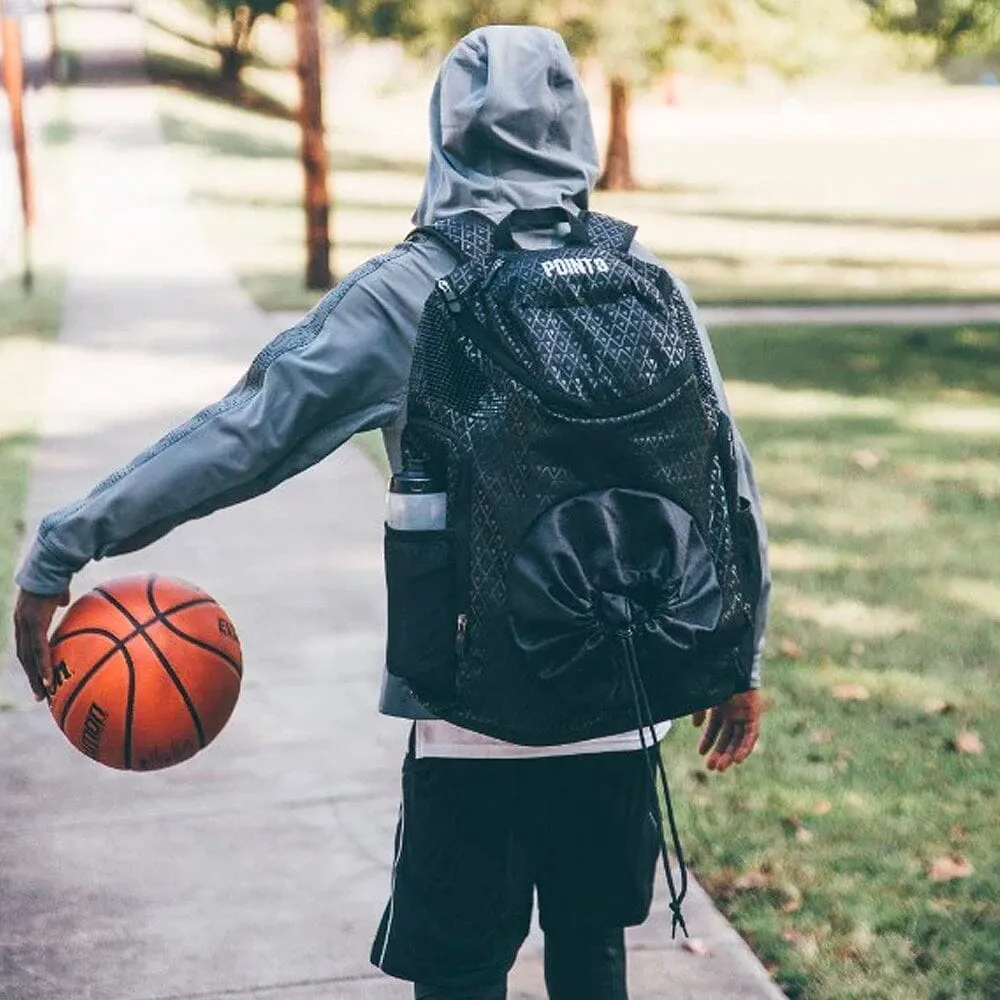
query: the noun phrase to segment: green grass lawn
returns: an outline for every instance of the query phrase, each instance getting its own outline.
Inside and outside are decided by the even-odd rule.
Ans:
[[[637,103],[632,126],[636,166],[644,191],[595,197],[595,207],[637,222],[643,241],[666,258],[702,301],[854,301],[1000,297],[1000,191],[993,164],[1000,162],[1000,94],[919,88],[859,97],[809,112],[759,113],[753,128],[743,120],[753,109],[669,112],[648,95]],[[299,131],[291,118],[297,99],[295,77],[288,69],[295,52],[289,25],[261,21],[261,47],[266,57],[247,70],[244,107],[218,96],[211,28],[197,15],[194,0],[146,0],[148,50],[168,139],[182,162],[206,229],[251,293],[267,309],[307,309],[317,295],[302,288],[304,224],[300,204],[303,183],[298,158]],[[426,163],[426,103],[431,80],[427,72],[378,49],[368,57],[354,49],[334,49],[326,101],[332,174],[334,269],[339,275],[406,235]],[[898,102],[898,117],[955,122],[955,134],[891,134],[894,112],[879,111],[876,102]],[[600,142],[605,127],[603,90],[590,88]]]
[[[56,94],[45,105],[49,117],[40,148],[33,149],[38,213],[34,244],[35,281],[31,292],[24,292],[19,274],[0,274],[0,468],[0,650],[4,647],[9,631],[11,580],[24,528],[22,517],[44,385],[46,346],[58,330],[64,279],[63,248],[58,237],[65,229],[62,217],[66,210],[65,184],[67,124],[62,102]]]
[[[694,870],[792,997],[815,1000],[992,1000],[1000,996],[1000,867],[996,850],[1000,806],[995,757],[1000,750],[1000,592],[997,514],[1000,497],[1000,328],[922,330],[736,329],[713,335],[739,423],[755,457],[771,533],[774,591],[765,680],[768,710],[759,751],[745,766],[720,777],[705,773],[686,725],[671,737],[667,754],[682,826]]]

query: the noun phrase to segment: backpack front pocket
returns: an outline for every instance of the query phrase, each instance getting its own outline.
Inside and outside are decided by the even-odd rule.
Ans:
[[[456,580],[455,536],[452,530],[410,531],[393,529],[386,524],[384,547],[388,608],[386,667],[389,673],[405,681],[417,697],[448,699],[454,690],[460,627]]]

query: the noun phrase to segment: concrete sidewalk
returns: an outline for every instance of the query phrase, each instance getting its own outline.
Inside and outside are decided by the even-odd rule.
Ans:
[[[98,767],[66,744],[43,707],[35,704],[10,653],[0,682],[0,830],[0,995],[6,1000],[212,1000],[243,996],[269,1000],[403,1000],[410,990],[368,965],[369,943],[388,892],[405,723],[378,717],[375,710],[382,655],[381,477],[358,449],[348,447],[267,497],[184,527],[150,549],[89,568],[74,583],[77,596],[101,579],[143,569],[182,575],[207,588],[227,607],[241,631],[247,665],[240,705],[216,743],[183,766],[152,774],[122,774]],[[161,136],[152,93],[142,85],[74,88],[73,217],[67,221],[70,258],[64,321],[45,403],[45,421],[26,518],[31,531],[45,511],[74,499],[172,425],[226,391],[258,348],[276,331],[207,249]],[[711,954],[697,956],[672,943],[662,899],[649,923],[630,935],[633,1000],[760,1000],[781,996],[743,943],[695,886],[686,911],[689,925]],[[135,18],[96,2],[88,13],[100,45],[137,60],[141,38]],[[527,944],[512,977],[511,1000],[542,1000],[538,935]]]

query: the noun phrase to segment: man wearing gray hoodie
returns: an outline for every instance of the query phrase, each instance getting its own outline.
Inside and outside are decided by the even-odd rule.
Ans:
[[[626,996],[623,927],[642,922],[648,915],[657,851],[645,754],[635,732],[556,747],[521,747],[477,734],[432,717],[397,679],[385,674],[380,710],[412,722],[390,896],[372,951],[372,961],[388,973],[414,982],[417,1000],[502,1000],[508,972],[528,930],[534,892],[546,941],[546,982],[552,1000],[623,1000]],[[139,549],[185,522],[259,495],[314,464],[359,432],[381,427],[391,465],[398,471],[411,354],[422,309],[436,282],[456,265],[440,242],[417,238],[374,258],[343,279],[309,314],[263,349],[236,387],[96,486],[89,495],[45,517],[18,575],[15,629],[18,658],[39,701],[53,681],[47,636],[56,607],[67,603],[72,576],[92,560]],[[473,209],[497,222],[514,210],[560,206],[573,213],[585,211],[597,173],[597,156],[588,105],[564,42],[554,32],[532,27],[492,26],[462,39],[443,62],[430,104],[431,150],[424,191],[412,221],[421,226]],[[758,736],[760,664],[769,589],[765,531],[749,456],[737,434],[739,493],[751,503],[760,541],[762,574],[752,688],[693,720],[708,723],[699,747],[713,770],[723,771],[751,754]],[[526,250],[559,245],[562,237],[555,231],[519,235]],[[698,330],[722,407],[726,398],[706,333]],[[630,253],[648,263],[656,260],[636,243]]]

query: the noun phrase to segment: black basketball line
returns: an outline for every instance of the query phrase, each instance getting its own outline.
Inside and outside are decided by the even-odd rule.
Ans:
[[[206,603],[216,604],[217,602],[209,595],[190,585],[194,589],[204,594],[203,597],[190,600],[164,610],[159,609],[155,600],[155,584],[162,578],[157,574],[149,574],[147,582],[147,599],[158,620],[165,614],[169,614]],[[174,581],[183,584],[185,581]]]
[[[102,635],[110,638],[115,642],[122,645],[126,643],[137,634],[136,630],[121,638],[108,630],[93,626],[79,629],[59,635],[50,645],[53,651],[65,640],[79,636],[89,634]]]
[[[133,718],[135,705],[135,689],[136,683],[134,663],[127,649],[123,647],[122,652],[126,660],[129,676],[125,720],[124,743],[124,768],[131,771],[132,751]]]
[[[147,599],[158,620],[170,631],[177,636],[184,639],[193,645],[215,654],[227,663],[237,674],[241,679],[242,675],[242,665],[224,651],[202,640],[188,634],[183,630],[169,621],[167,616],[186,608],[180,606],[173,608],[168,611],[162,611],[157,607],[153,590],[153,584],[156,578],[152,578],[147,587]]]
[[[223,651],[211,645],[188,634],[164,617],[158,619],[169,631],[193,645],[213,654],[221,660],[241,678],[242,674],[242,668],[236,661]]]
[[[90,592],[103,598],[114,607],[123,614],[136,630],[131,637],[141,630],[141,625],[127,609],[110,594],[101,587],[96,587]]]
[[[154,641],[150,637],[137,619],[112,595],[99,587],[95,589],[115,606],[131,621],[154,654],[174,684],[188,710],[196,729],[201,749],[206,745],[202,723],[195,707],[187,691],[177,675]]]
[[[157,622],[162,620],[162,616],[186,610],[192,607],[208,603],[215,604],[214,599],[207,597],[182,603],[162,612],[158,612],[154,617],[145,622],[140,623],[138,628],[133,629],[130,633],[120,638],[109,631],[94,627],[82,628],[58,635],[51,645],[54,649],[65,640],[87,634],[101,634],[111,637],[124,646],[144,629]]]
[[[65,725],[68,713],[85,686],[105,663],[117,652],[124,652],[124,647],[111,632],[103,633],[114,641],[114,646],[91,667],[67,698],[59,720],[59,726],[65,733]]]
[[[153,606],[158,618],[162,615],[167,615],[189,609],[189,608],[205,604],[216,604],[217,602],[212,597],[207,597],[186,601],[165,610],[157,609],[155,603]]]

